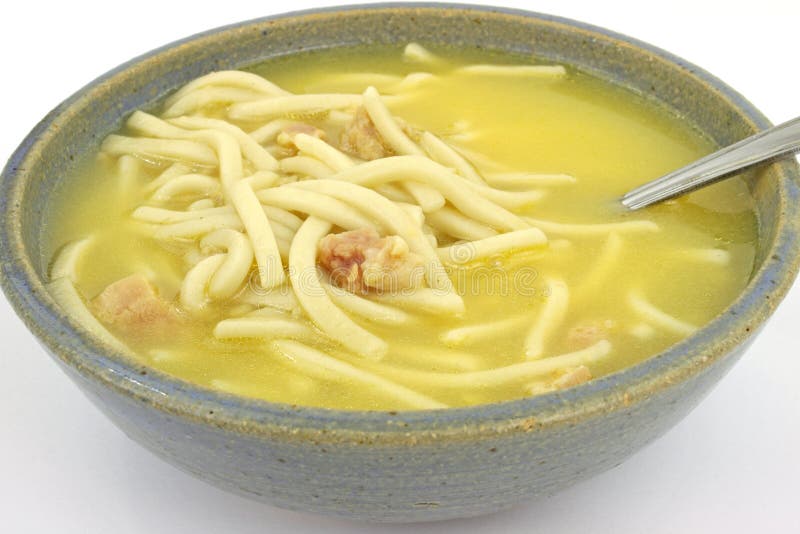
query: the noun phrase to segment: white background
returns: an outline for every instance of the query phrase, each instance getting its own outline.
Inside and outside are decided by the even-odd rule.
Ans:
[[[800,341],[800,287],[794,288],[754,346],[709,398],[674,430],[618,468],[546,500],[522,505],[508,512],[482,518],[416,526],[365,525],[288,512],[223,493],[168,466],[132,442],[97,412],[46,356],[0,296],[0,337],[3,349],[0,359],[0,531],[10,533],[134,533],[397,532],[544,532],[548,533],[693,532],[800,532]],[[334,4],[298,0],[275,8],[267,2],[175,2],[142,0],[131,2],[5,2],[0,9],[0,103],[0,161],[4,161],[26,133],[52,107],[93,78],[129,58],[176,39],[213,27],[288,10]],[[769,0],[745,3],[695,0],[578,2],[574,1],[508,2],[502,4],[568,17],[606,27],[660,46],[714,73],[744,94],[775,123],[800,115],[800,88],[797,61],[800,2]]]

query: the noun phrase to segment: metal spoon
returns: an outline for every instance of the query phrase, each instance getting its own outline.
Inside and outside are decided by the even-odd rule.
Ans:
[[[636,210],[699,188],[728,177],[737,171],[772,158],[800,150],[800,116],[782,124],[763,131],[700,159],[684,167],[634,189],[623,196],[621,200],[622,204],[632,210]]]

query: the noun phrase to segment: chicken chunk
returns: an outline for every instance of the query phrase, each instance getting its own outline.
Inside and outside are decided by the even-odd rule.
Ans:
[[[177,320],[177,315],[168,303],[158,295],[153,285],[143,276],[139,274],[134,274],[110,284],[92,301],[92,306],[95,313],[100,320],[111,327],[126,331],[133,331],[147,333],[155,333],[173,325]]]
[[[373,160],[383,158],[394,154],[392,150],[386,143],[376,128],[365,109],[360,106],[356,111],[352,120],[345,128],[340,139],[340,149],[345,152],[365,160]]]
[[[292,136],[297,134],[302,133],[325,140],[327,134],[321,129],[309,124],[303,123],[294,123],[289,125],[283,129],[284,132]]]
[[[280,135],[285,134],[285,137],[281,137],[284,141],[289,140],[298,134],[302,133],[324,140],[327,138],[326,133],[322,130],[310,124],[302,123],[296,122],[298,123],[292,123],[282,128]]]
[[[280,159],[286,157],[297,155],[298,150],[294,143],[294,137],[299,134],[303,133],[322,140],[324,140],[328,137],[324,131],[312,125],[305,123],[295,122],[287,125],[282,128],[276,138],[276,143],[281,151],[277,154],[272,154]]]
[[[568,350],[578,350],[586,348],[608,337],[609,333],[615,328],[616,324],[614,320],[606,320],[604,321],[592,321],[579,324],[571,328],[568,332],[566,338],[566,342]]]
[[[330,274],[331,281],[336,285],[354,292],[364,293],[370,290],[385,292],[399,291],[419,287],[423,284],[424,266],[422,257],[410,251],[407,243],[399,236],[380,237],[374,229],[361,229],[337,234],[330,234],[320,241],[318,253],[319,264]]]

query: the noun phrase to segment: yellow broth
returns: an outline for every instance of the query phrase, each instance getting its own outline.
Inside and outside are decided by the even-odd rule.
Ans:
[[[637,213],[625,213],[616,201],[623,192],[712,151],[711,144],[681,120],[648,100],[572,69],[562,80],[454,73],[453,66],[472,63],[530,63],[533,59],[478,51],[437,50],[447,60],[432,66],[404,62],[399,48],[323,50],[278,58],[250,69],[291,92],[362,92],[365,85],[341,80],[341,73],[373,72],[402,75],[423,70],[438,75],[390,105],[393,114],[419,129],[431,131],[463,150],[480,171],[567,173],[577,178],[577,183],[542,187],[548,196],[519,212],[541,220],[587,224],[647,219],[658,224],[658,232],[620,233],[622,250],[598,287],[582,287],[607,243],[607,234],[588,236],[559,235],[545,230],[551,245],[543,250],[519,251],[449,271],[464,300],[467,312],[459,318],[419,313],[408,326],[377,325],[353,316],[354,320],[389,343],[389,353],[380,363],[368,362],[332,344],[323,345],[329,354],[426,394],[453,407],[522,398],[531,394],[531,379],[513,380],[500,387],[456,387],[421,384],[396,369],[449,372],[489,369],[526,361],[521,344],[548,297],[543,281],[554,276],[567,282],[571,292],[567,318],[547,345],[545,357],[570,352],[569,331],[580,324],[604,324],[613,347],[609,356],[589,366],[594,377],[618,371],[660,352],[684,337],[652,324],[631,309],[628,296],[633,289],[670,315],[699,327],[718,315],[746,285],[752,270],[757,228],[753,205],[746,186],[738,178]],[[239,313],[233,303],[213,305],[168,336],[121,336],[143,364],[198,385],[276,402],[342,409],[396,410],[409,408],[379,389],[331,376],[310,375],[285,356],[272,350],[269,340],[218,340],[211,334],[217,321]],[[150,277],[165,298],[175,300],[187,268],[170,247],[154,239],[146,226],[131,219],[131,211],[148,200],[143,187],[167,166],[143,161],[135,183],[122,184],[117,175],[115,159],[101,155],[94,164],[66,180],[46,221],[45,257],[53,257],[64,244],[94,234],[95,238],[80,267],[76,287],[88,301],[110,283],[138,271]],[[446,329],[526,314],[531,318],[478,343],[451,349],[438,339]],[[706,261],[691,251],[719,249],[730,259],[725,264]]]

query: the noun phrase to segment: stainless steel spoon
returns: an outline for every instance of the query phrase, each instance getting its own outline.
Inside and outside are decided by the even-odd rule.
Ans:
[[[800,116],[782,124],[763,131],[700,159],[684,167],[634,189],[622,196],[621,203],[633,211],[705,186],[730,176],[735,172],[763,161],[800,150]]]

